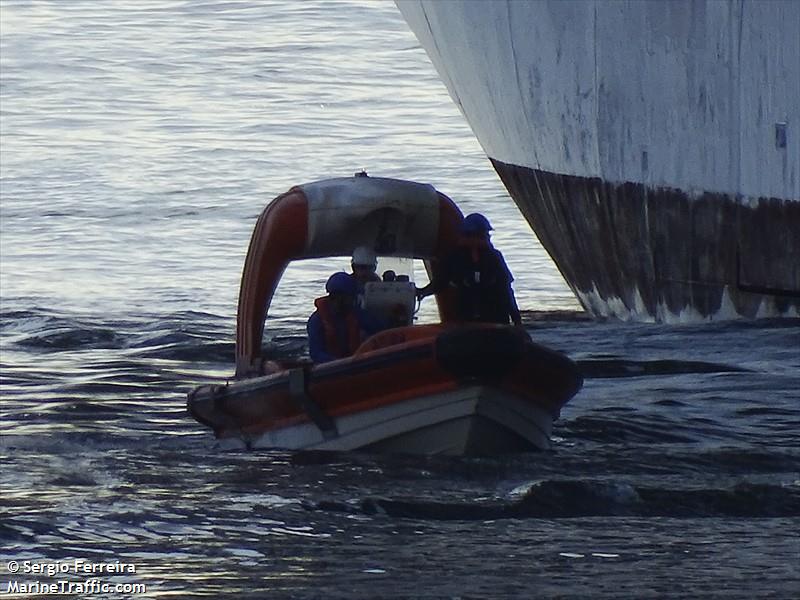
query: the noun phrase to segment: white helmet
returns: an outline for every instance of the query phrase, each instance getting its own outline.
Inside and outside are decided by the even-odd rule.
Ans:
[[[377,260],[375,252],[370,248],[363,246],[359,246],[353,251],[352,258],[352,265],[365,265],[373,268],[377,266]]]

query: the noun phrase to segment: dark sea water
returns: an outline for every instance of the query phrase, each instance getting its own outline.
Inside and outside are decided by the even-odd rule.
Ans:
[[[146,585],[146,594],[111,591],[94,597],[394,598],[800,598],[800,325],[797,321],[713,322],[670,326],[589,321],[515,208],[392,2],[24,1],[1,1],[0,6],[0,319],[0,595],[14,582],[86,581]],[[494,238],[516,276],[515,288],[533,339],[569,354],[585,371],[585,386],[556,422],[553,451],[483,459],[431,458],[334,453],[218,452],[211,434],[185,412],[186,393],[200,383],[224,379],[233,372],[235,309],[241,270],[254,220],[267,201],[295,184],[361,171],[433,183],[467,211],[485,211],[497,230]],[[304,321],[329,272],[348,263],[344,258],[292,266],[281,285],[267,329],[274,357],[300,356],[305,352]],[[75,559],[89,564],[134,564],[136,573],[75,573]],[[11,573],[13,563],[68,565],[68,573]]]

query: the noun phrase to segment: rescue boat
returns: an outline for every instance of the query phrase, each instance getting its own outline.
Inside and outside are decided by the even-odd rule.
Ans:
[[[403,180],[369,177],[362,173],[350,178],[329,179],[294,187],[268,204],[256,223],[244,267],[238,304],[235,377],[225,383],[201,386],[189,393],[188,408],[194,419],[210,427],[225,447],[284,449],[357,450],[421,454],[481,455],[549,448],[552,425],[563,406],[579,391],[583,380],[575,364],[565,355],[532,342],[526,333],[511,326],[456,322],[454,289],[447,289],[435,295],[441,323],[413,325],[414,284],[404,278],[365,285],[364,308],[380,316],[406,314],[405,320],[366,339],[352,356],[316,365],[306,359],[274,362],[261,354],[265,320],[282,272],[292,260],[349,255],[356,246],[368,246],[380,256],[422,259],[432,277],[457,242],[463,214],[449,198],[428,185]]]

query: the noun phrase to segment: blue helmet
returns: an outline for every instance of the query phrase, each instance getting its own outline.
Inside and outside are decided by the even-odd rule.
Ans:
[[[484,233],[493,229],[487,218],[483,215],[479,213],[471,213],[465,217],[462,223],[462,232],[466,234],[477,233]]]
[[[326,292],[330,294],[341,294],[354,296],[358,293],[356,280],[352,276],[344,272],[337,272],[330,276],[325,284]]]

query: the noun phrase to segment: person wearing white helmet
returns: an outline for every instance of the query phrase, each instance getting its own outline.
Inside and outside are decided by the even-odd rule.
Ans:
[[[377,264],[377,258],[375,252],[371,249],[365,246],[359,246],[353,251],[351,264],[353,275],[362,288],[367,282],[374,281],[380,281],[380,277],[376,274]]]
[[[376,271],[377,267],[377,258],[375,253],[371,248],[364,246],[359,246],[354,249],[351,262],[352,274],[357,284],[357,302],[359,306],[364,307],[364,295],[365,285],[370,282],[377,282],[381,280]]]
[[[489,232],[493,229],[487,218],[479,213],[473,213],[466,216],[462,222],[460,243],[445,259],[440,277],[417,291],[419,299],[440,291],[447,286],[453,286],[458,290],[457,310],[458,318],[463,321],[488,322],[507,324],[511,321],[515,326],[522,328],[521,318],[511,283],[514,279],[502,255],[491,243]]]

